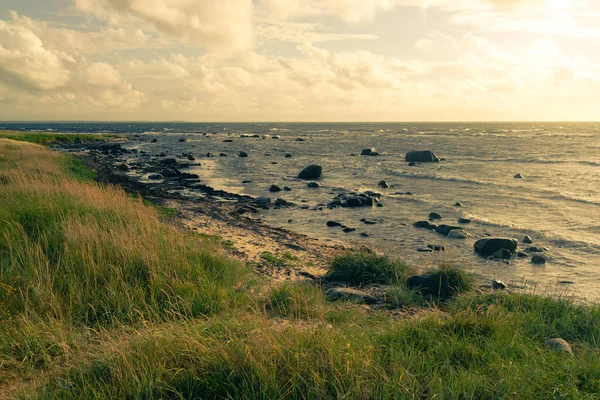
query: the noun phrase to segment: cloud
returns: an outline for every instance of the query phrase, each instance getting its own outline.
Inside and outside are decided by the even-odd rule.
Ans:
[[[121,77],[119,72],[114,68],[110,65],[106,63],[101,63],[97,62],[99,63],[94,63],[89,66],[85,74],[86,76],[86,81],[92,85],[97,86],[110,87],[119,85],[121,82]]]
[[[71,73],[66,64],[74,61],[65,54],[48,50],[40,38],[26,28],[0,20],[0,79],[6,82],[25,86],[32,89],[44,90],[57,88],[63,86],[69,81]]]
[[[397,0],[262,0],[260,3],[272,17],[279,19],[320,15],[331,15],[338,16],[342,19],[349,22],[359,22],[372,20],[378,12],[390,11],[398,2]]]
[[[106,20],[113,24],[117,24],[133,20],[142,20],[161,32],[212,51],[239,51],[248,49],[253,46],[253,9],[252,0],[76,0],[76,6],[78,10]]]

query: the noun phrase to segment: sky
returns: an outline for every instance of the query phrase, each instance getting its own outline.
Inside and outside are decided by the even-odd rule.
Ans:
[[[333,121],[600,121],[600,0],[151,0],[2,0],[0,7],[0,120],[184,121],[212,122],[277,121]]]

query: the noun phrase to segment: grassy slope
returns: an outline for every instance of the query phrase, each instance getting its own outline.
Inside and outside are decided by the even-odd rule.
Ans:
[[[600,308],[574,304],[567,300],[521,295],[461,293],[441,310],[433,309],[423,318],[401,321],[376,313],[365,315],[357,306],[328,302],[318,287],[290,285],[267,290],[264,295],[256,295],[247,269],[224,257],[213,241],[183,232],[161,223],[155,209],[115,188],[96,186],[66,158],[35,145],[0,140],[0,366],[0,398],[17,392],[36,398],[355,398],[598,398],[600,391]],[[380,264],[400,299],[406,291],[401,284],[408,269],[392,260],[354,255],[333,263],[338,277],[350,282],[374,279]],[[543,347],[544,340],[560,336],[574,344],[575,355],[560,354]],[[43,371],[49,378],[38,379]]]
[[[84,141],[88,142],[101,141],[107,138],[111,138],[118,137],[115,135],[87,134],[66,134],[46,133],[42,132],[36,133],[13,131],[4,131],[0,130],[0,139],[7,139],[47,145],[58,143],[74,143],[77,141]]]

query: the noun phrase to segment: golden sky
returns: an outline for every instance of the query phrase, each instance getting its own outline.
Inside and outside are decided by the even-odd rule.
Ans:
[[[600,0],[118,0],[3,0],[0,15],[0,120],[125,120],[248,121],[373,121],[600,120]]]

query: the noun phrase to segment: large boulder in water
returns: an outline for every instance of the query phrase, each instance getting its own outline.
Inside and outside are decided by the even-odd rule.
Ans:
[[[516,251],[518,244],[518,240],[510,238],[495,238],[491,237],[481,239],[475,242],[474,247],[475,251],[481,254],[486,255],[492,255],[499,250],[506,249],[512,253]]]
[[[309,180],[316,179],[320,177],[322,173],[322,167],[317,165],[310,165],[302,170],[299,174],[298,177],[300,179],[304,179]]]
[[[407,153],[405,158],[407,162],[438,162],[441,160],[431,151],[412,151]]]

